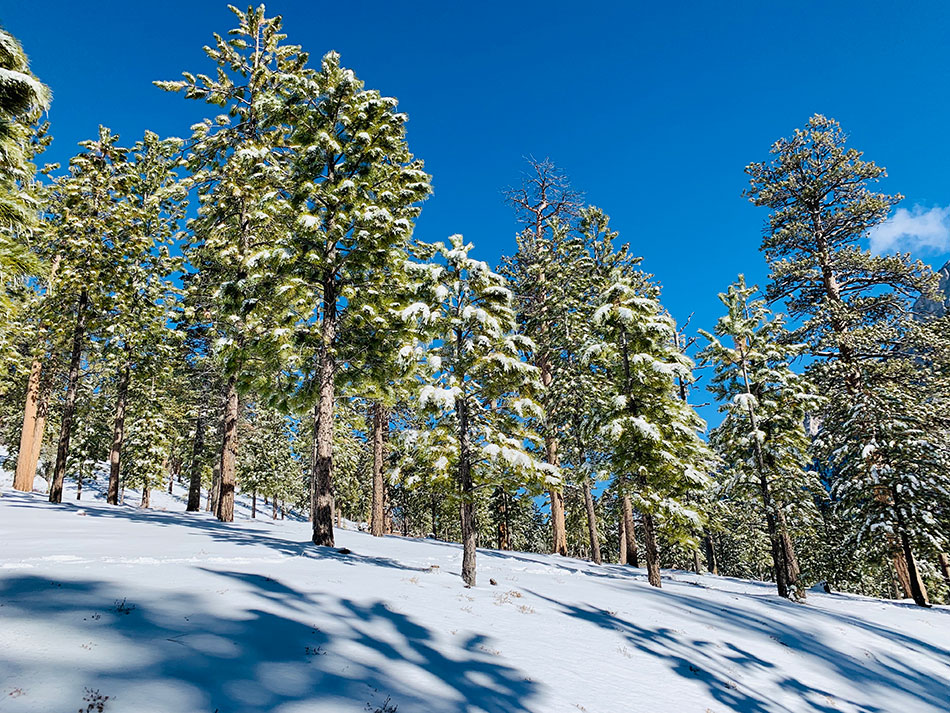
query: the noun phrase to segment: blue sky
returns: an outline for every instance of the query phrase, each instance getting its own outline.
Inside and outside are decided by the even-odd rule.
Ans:
[[[565,169],[590,202],[600,206],[664,286],[664,303],[680,322],[693,313],[692,327],[711,328],[721,309],[716,296],[740,271],[759,283],[767,274],[758,246],[765,213],[742,198],[745,164],[766,158],[770,144],[818,112],[837,118],[866,156],[889,169],[884,189],[905,194],[906,215],[882,245],[904,245],[939,268],[950,256],[950,211],[931,211],[950,205],[950,42],[950,2],[697,2],[665,3],[487,2],[336,3],[284,0],[268,4],[269,14],[283,14],[290,41],[303,45],[315,59],[332,48],[371,87],[398,98],[410,117],[409,144],[434,176],[435,195],[423,207],[418,236],[433,241],[459,231],[476,244],[475,255],[493,263],[514,249],[515,221],[500,192],[519,181],[524,156],[549,157]],[[187,135],[189,125],[206,114],[203,106],[153,88],[151,81],[211,69],[200,47],[233,25],[225,2],[166,0],[159,3],[49,1],[41,3],[1,0],[0,21],[23,42],[36,73],[53,89],[51,160],[66,162],[80,140],[94,136],[98,123],[107,124],[131,144],[147,127],[164,135]],[[894,242],[908,229],[925,235]]]

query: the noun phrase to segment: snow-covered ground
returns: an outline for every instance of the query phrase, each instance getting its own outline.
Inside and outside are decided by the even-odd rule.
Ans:
[[[455,544],[337,531],[338,550],[310,546],[307,522],[260,519],[221,524],[206,514],[185,514],[181,498],[154,492],[151,510],[106,506],[99,497],[76,504],[74,487],[67,488],[64,505],[50,505],[42,495],[15,493],[3,475],[0,502],[0,711],[56,713],[87,711],[86,688],[106,696],[105,713],[251,713],[451,713],[804,712],[921,713],[950,710],[950,608],[920,609],[905,603],[811,593],[805,606],[779,600],[767,584],[665,571],[661,591],[647,585],[644,571],[615,565],[598,567],[571,558],[479,550],[479,587],[464,589],[459,578],[461,549]]]

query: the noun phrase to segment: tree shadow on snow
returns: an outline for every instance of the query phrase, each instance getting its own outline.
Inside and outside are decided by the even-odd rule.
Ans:
[[[201,711],[225,713],[271,713],[286,705],[296,711],[377,711],[389,700],[399,711],[445,713],[527,713],[538,687],[518,671],[495,660],[481,636],[473,635],[457,643],[437,636],[428,627],[378,601],[363,603],[325,593],[302,593],[276,580],[246,573],[204,570],[222,578],[221,585],[238,592],[249,605],[232,611],[215,608],[213,595],[203,586],[202,594],[123,590],[115,583],[89,579],[58,582],[25,574],[0,579],[0,617],[9,631],[28,621],[41,621],[57,633],[54,649],[45,656],[23,656],[24,640],[0,650],[0,684],[5,689],[22,688],[23,701],[44,699],[52,710],[76,709],[86,686],[113,697],[107,709],[117,711],[150,710]],[[320,612],[325,631],[307,621],[306,613]],[[107,655],[96,657],[96,646]],[[116,603],[129,596],[123,607]]]
[[[787,707],[769,698],[768,691],[743,686],[730,671],[768,671],[772,683],[780,689],[798,697],[803,704],[798,710],[840,713],[841,692],[813,687],[787,674],[779,663],[766,660],[732,643],[719,643],[685,637],[682,632],[663,627],[650,627],[620,618],[616,613],[587,604],[572,604],[559,601],[535,592],[527,592],[554,605],[566,614],[606,630],[619,632],[638,652],[664,660],[677,675],[703,683],[714,698],[730,710],[742,713],[770,713]],[[840,677],[870,691],[903,690],[935,710],[950,710],[950,683],[914,668],[912,655],[903,660],[896,655],[874,656],[868,652],[865,661],[837,648],[833,642],[819,636],[811,626],[808,630],[793,628],[779,619],[764,619],[741,606],[724,607],[713,601],[672,591],[645,588],[635,595],[653,597],[667,606],[681,609],[683,616],[721,631],[735,630],[737,642],[752,637],[761,641],[768,638]],[[828,617],[849,625],[861,627],[896,645],[910,653],[922,650],[950,667],[950,653],[913,638],[850,616],[838,617],[834,614],[780,600],[780,604],[823,618]],[[867,702],[846,701],[865,713],[893,713]]]
[[[196,530],[218,541],[234,545],[267,547],[284,555],[336,561],[351,565],[370,565],[412,571],[426,571],[425,567],[415,567],[387,557],[366,555],[350,552],[345,553],[331,547],[319,547],[308,541],[295,541],[268,534],[252,520],[242,521],[239,527],[219,521],[203,513],[176,513],[125,506],[112,506],[100,504],[66,502],[54,505],[30,497],[12,493],[10,506],[17,508],[30,508],[45,509],[51,507],[82,511],[90,518],[117,519],[163,527],[183,527]]]

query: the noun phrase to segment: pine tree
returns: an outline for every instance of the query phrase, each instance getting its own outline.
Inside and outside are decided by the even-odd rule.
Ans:
[[[95,331],[101,323],[97,322],[111,298],[111,280],[117,263],[114,248],[123,241],[126,225],[114,215],[119,209],[129,183],[128,150],[117,146],[118,136],[101,126],[98,139],[81,143],[84,150],[70,161],[70,173],[56,179],[51,189],[49,208],[50,219],[48,230],[52,238],[51,252],[57,256],[57,271],[53,290],[42,306],[47,316],[44,321],[54,327],[54,343],[64,344],[69,354],[67,379],[56,460],[50,486],[50,502],[60,502],[69,453],[69,446],[75,414],[82,356],[90,331]],[[72,315],[70,319],[63,319],[61,315]]]
[[[35,168],[32,162],[37,131],[36,123],[50,103],[50,91],[30,72],[28,59],[19,41],[7,31],[0,28],[0,130],[0,284],[6,285],[11,278],[34,273],[40,268],[28,247],[30,231],[37,226],[40,209],[35,190],[34,178]]]
[[[790,338],[807,344],[817,361],[809,372],[823,394],[829,396],[829,407],[822,415],[822,431],[832,437],[820,442],[847,442],[854,451],[879,440],[872,411],[884,402],[875,389],[886,388],[887,372],[911,374],[909,370],[893,366],[894,360],[914,361],[914,350],[903,349],[908,331],[912,329],[911,304],[916,297],[933,289],[933,278],[928,268],[904,255],[871,255],[861,244],[871,228],[883,222],[901,197],[875,192],[872,187],[886,172],[846,145],[846,137],[836,121],[816,114],[804,129],[772,145],[772,161],[749,164],[750,187],[746,193],[753,203],[771,209],[762,245],[771,269],[771,281],[765,293],[770,301],[785,300],[791,320],[802,323]],[[906,561],[907,553],[896,535],[899,506],[893,503],[893,495],[883,484],[875,493],[883,508],[891,510],[892,529],[882,534],[905,593],[923,605],[926,599],[914,563]],[[904,468],[897,464],[880,464],[865,462],[868,478],[873,470]],[[823,454],[829,461],[835,450]]]
[[[263,5],[245,12],[232,8],[239,25],[225,38],[215,34],[215,45],[203,48],[216,67],[215,77],[185,73],[183,80],[155,82],[157,86],[223,109],[222,114],[195,124],[185,163],[191,174],[189,184],[196,187],[199,201],[198,217],[189,222],[193,237],[188,258],[195,268],[205,273],[205,284],[215,285],[212,308],[206,314],[219,334],[216,345],[227,379],[220,457],[221,489],[216,514],[221,521],[233,521],[240,392],[273,381],[273,364],[261,358],[279,349],[280,333],[274,332],[274,253],[289,225],[286,174],[284,162],[289,129],[282,119],[294,87],[293,78],[303,75],[307,57],[298,46],[284,44],[280,17],[266,18]]]
[[[715,335],[700,331],[710,342],[701,355],[705,363],[716,368],[708,389],[723,403],[719,410],[726,414],[723,422],[712,432],[710,440],[731,475],[731,489],[744,490],[750,486],[757,491],[765,516],[771,549],[773,570],[779,595],[803,600],[805,591],[786,515],[788,502],[801,503],[804,492],[821,490],[815,474],[809,467],[811,461],[810,442],[804,426],[806,417],[817,410],[821,401],[808,381],[791,370],[790,363],[804,351],[804,345],[788,345],[782,317],[771,314],[762,300],[750,300],[758,288],[747,286],[741,274],[739,280],[718,296],[728,312],[717,321]]]
[[[502,277],[491,271],[486,263],[468,257],[472,246],[456,234],[448,245],[435,244],[436,255],[445,265],[431,265],[434,288],[430,306],[422,303],[410,307],[405,316],[431,328],[440,336],[429,345],[424,357],[432,375],[420,392],[418,404],[426,418],[422,429],[408,433],[417,463],[423,463],[437,476],[454,479],[460,504],[460,527],[463,546],[462,577],[467,586],[474,586],[476,579],[476,513],[479,489],[500,487],[511,493],[521,488],[558,487],[558,469],[535,458],[527,444],[539,442],[526,423],[526,417],[540,418],[542,412],[531,396],[541,388],[538,369],[524,361],[523,354],[534,347],[529,340],[515,332],[516,323],[511,294]]]
[[[259,495],[277,499],[285,495],[288,488],[284,481],[299,478],[299,470],[293,456],[290,426],[287,418],[277,410],[257,403],[247,411],[242,425],[244,446],[241,452],[238,464],[238,482],[243,492],[252,494],[252,517],[256,516],[257,499]]]
[[[39,332],[30,312],[37,299],[38,278],[49,271],[38,256],[36,233],[42,201],[41,188],[35,178],[34,158],[49,142],[45,126],[37,125],[42,113],[49,106],[50,92],[30,71],[28,60],[19,41],[0,27],[0,203],[0,326],[0,370],[26,376],[20,347],[26,341],[33,356],[28,378],[20,446],[14,485],[19,490],[31,490],[35,473],[34,453],[38,451],[37,435],[42,440],[48,394],[41,390],[42,361],[36,348],[45,342],[37,337]]]
[[[414,219],[419,211],[418,203],[430,193],[429,178],[409,152],[405,138],[406,115],[398,112],[396,100],[364,87],[351,71],[341,66],[337,53],[326,54],[319,72],[303,74],[293,90],[299,99],[290,112],[292,152],[288,159],[292,208],[296,218],[295,229],[273,247],[281,261],[278,274],[295,300],[292,311],[294,339],[298,349],[294,371],[304,375],[297,396],[297,406],[312,408],[313,452],[311,457],[313,542],[319,545],[333,545],[334,496],[333,473],[334,411],[339,386],[348,383],[348,365],[373,363],[387,343],[371,337],[379,328],[366,317],[387,315],[389,276],[398,275],[409,256]]]
[[[687,500],[689,495],[704,487],[712,460],[711,454],[699,435],[705,425],[690,405],[678,397],[676,379],[691,380],[692,363],[674,346],[675,324],[658,303],[658,290],[643,273],[617,270],[611,283],[604,291],[594,316],[595,340],[587,350],[587,358],[611,376],[610,399],[601,415],[603,432],[612,440],[612,465],[619,494],[630,497],[633,505],[641,512],[649,582],[654,586],[661,587],[657,532],[660,526],[672,540],[689,542],[702,526],[702,517]]]
[[[125,416],[133,370],[139,370],[138,381],[146,381],[154,371],[173,359],[176,351],[173,332],[168,328],[176,295],[170,281],[172,273],[180,269],[180,260],[171,258],[170,249],[177,236],[177,228],[187,205],[184,191],[173,170],[182,143],[176,139],[162,140],[152,132],[148,132],[131,150],[128,180],[120,209],[113,212],[112,221],[123,226],[120,240],[116,240],[110,253],[114,261],[108,302],[103,308],[104,318],[108,323],[104,331],[107,358],[112,362],[116,375],[116,397],[112,444],[109,452],[110,472],[107,503],[118,504],[121,458],[124,440]]]
[[[575,305],[566,271],[572,272],[584,252],[583,244],[571,236],[570,224],[577,216],[581,206],[579,193],[573,190],[565,175],[550,161],[529,159],[530,169],[521,187],[507,190],[508,201],[514,206],[523,229],[517,236],[518,251],[513,257],[505,260],[502,270],[516,296],[520,330],[536,344],[531,360],[539,369],[545,390],[541,400],[545,413],[542,422],[547,463],[559,467],[559,427],[563,419],[553,398],[557,391],[549,387],[560,377],[564,336],[560,328],[566,315]],[[552,552],[567,555],[563,488],[549,491],[552,533]]]
[[[893,356],[862,370],[865,387],[849,402],[836,402],[826,410],[827,423],[842,424],[841,429],[822,428],[817,441],[836,471],[832,484],[835,502],[853,526],[845,541],[855,551],[862,551],[879,562],[890,555],[898,582],[919,606],[929,604],[922,568],[916,556],[924,552],[936,560],[950,540],[950,421],[947,417],[947,340],[944,329],[910,323],[897,350],[910,350],[914,357]]]

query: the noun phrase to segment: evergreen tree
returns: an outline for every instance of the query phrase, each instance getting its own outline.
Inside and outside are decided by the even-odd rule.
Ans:
[[[723,422],[712,432],[710,440],[731,475],[731,490],[745,490],[751,485],[761,501],[771,548],[774,576],[780,596],[804,599],[805,591],[786,515],[788,505],[807,503],[806,493],[822,489],[815,473],[808,469],[811,461],[810,442],[804,426],[806,417],[817,409],[821,402],[808,381],[791,371],[790,364],[805,348],[800,345],[787,345],[782,317],[772,315],[762,300],[749,300],[758,288],[747,287],[741,275],[737,282],[718,296],[728,312],[717,321],[715,335],[700,331],[711,342],[702,353],[703,362],[714,366],[716,372],[708,388],[723,404],[719,410],[725,414]]]
[[[580,195],[572,189],[565,175],[548,160],[540,161],[529,159],[530,169],[521,187],[507,190],[508,201],[514,206],[523,229],[517,236],[518,253],[505,261],[502,271],[516,296],[519,328],[536,345],[530,359],[539,369],[545,390],[541,399],[544,415],[541,425],[545,443],[545,457],[550,466],[559,467],[559,430],[563,420],[552,384],[560,378],[565,337],[563,330],[567,316],[575,307],[579,291],[575,291],[567,273],[575,272],[578,261],[584,258],[584,244],[571,236],[571,223],[577,216],[581,206]],[[567,555],[563,488],[549,490],[552,532],[552,552]]]
[[[50,102],[50,91],[30,72],[28,59],[19,41],[4,29],[0,28],[0,135],[0,284],[5,286],[11,278],[34,273],[40,268],[28,247],[30,231],[38,224],[40,208],[35,189],[34,178],[35,168],[32,162],[37,134],[36,123]]]
[[[852,452],[860,452],[867,446],[880,442],[879,418],[900,418],[892,408],[883,406],[890,400],[876,390],[888,390],[894,375],[913,376],[916,349],[907,341],[914,333],[910,307],[916,297],[933,289],[933,277],[924,264],[911,262],[908,255],[873,255],[862,246],[870,229],[884,221],[901,197],[875,192],[874,185],[886,172],[846,145],[846,137],[836,121],[817,114],[790,138],[778,140],[772,147],[772,161],[749,164],[750,187],[746,193],[753,203],[771,209],[762,245],[771,269],[771,281],[765,294],[770,301],[785,300],[791,318],[800,323],[790,339],[806,343],[817,360],[809,372],[830,405],[822,414],[823,442],[834,448],[822,455],[827,461],[846,444]],[[907,561],[908,551],[895,534],[905,528],[897,522],[907,516],[885,483],[881,483],[874,496],[890,513],[891,527],[882,531],[889,554],[906,595],[925,605],[926,597],[914,562]],[[875,479],[874,473],[901,471],[914,466],[865,460],[863,479]],[[838,470],[836,477],[855,478],[853,469]],[[910,383],[897,387],[900,392],[914,393]],[[901,456],[878,451],[876,459]],[[923,404],[909,405],[911,411]]]
[[[319,545],[333,545],[334,496],[333,473],[334,416],[338,388],[352,379],[347,367],[386,358],[387,341],[371,337],[379,328],[374,319],[387,319],[391,276],[400,274],[408,258],[414,217],[419,213],[418,203],[430,193],[429,178],[409,152],[405,138],[406,115],[397,111],[397,101],[365,88],[351,71],[341,66],[337,53],[326,54],[319,72],[301,74],[292,90],[299,99],[292,109],[291,154],[288,159],[292,209],[297,219],[293,231],[273,246],[281,261],[278,273],[294,302],[291,314],[298,353],[293,372],[303,374],[296,405],[312,409],[313,451],[311,459],[313,542]]]
[[[612,441],[611,460],[619,494],[630,498],[641,514],[649,581],[654,586],[661,586],[657,534],[660,526],[672,540],[689,542],[702,525],[702,517],[687,500],[689,495],[705,485],[713,456],[698,435],[705,425],[690,405],[679,398],[676,388],[676,379],[691,380],[692,363],[674,346],[675,324],[658,303],[658,290],[643,273],[628,273],[617,270],[611,283],[604,291],[594,316],[595,340],[587,350],[587,358],[611,376],[609,399],[601,415],[603,431]]]
[[[127,190],[129,181],[127,150],[116,145],[118,137],[101,126],[98,139],[81,143],[84,151],[71,160],[69,173],[56,179],[51,189],[48,231],[52,238],[51,251],[58,259],[54,288],[43,304],[47,317],[46,322],[54,328],[52,338],[56,344],[65,344],[69,354],[67,379],[56,460],[50,486],[50,502],[60,502],[69,453],[83,353],[90,332],[98,328],[97,320],[110,300],[113,279],[117,264],[115,247],[123,243],[126,226],[116,215]]]
[[[256,516],[258,495],[275,499],[285,496],[287,489],[284,480],[299,478],[299,470],[293,456],[289,420],[277,410],[255,403],[253,408],[246,411],[243,425],[245,445],[242,449],[238,464],[238,482],[242,491],[252,495],[252,517]]]
[[[476,513],[479,489],[500,487],[511,493],[523,487],[558,487],[558,470],[552,465],[536,460],[527,444],[538,444],[537,436],[527,427],[526,417],[540,418],[542,412],[531,397],[540,387],[538,369],[522,360],[524,352],[533,348],[530,340],[516,333],[512,296],[502,277],[491,271],[486,263],[468,257],[472,246],[455,235],[448,246],[438,242],[433,248],[444,265],[431,265],[434,288],[431,308],[422,303],[410,307],[406,316],[432,328],[439,337],[428,346],[425,358],[432,375],[420,392],[418,404],[426,417],[422,429],[409,433],[416,461],[426,464],[437,477],[453,478],[460,503],[460,527],[463,546],[462,577],[467,586],[474,586],[476,575]]]
[[[307,57],[297,46],[284,44],[280,17],[265,18],[263,5],[245,12],[232,7],[239,24],[226,38],[215,35],[215,45],[203,48],[218,70],[214,76],[185,74],[183,80],[155,82],[160,87],[223,109],[223,113],[194,125],[185,165],[191,173],[189,184],[196,187],[199,201],[198,216],[188,224],[193,237],[188,249],[191,265],[205,273],[203,285],[215,285],[211,305],[201,316],[213,321],[218,337],[216,346],[227,380],[220,457],[221,488],[216,514],[221,521],[233,521],[240,391],[272,382],[274,366],[264,357],[273,353],[282,333],[274,331],[274,254],[289,223],[285,165],[281,155],[286,152],[288,127],[281,121],[294,83],[290,79],[303,73]]]
[[[111,251],[114,272],[109,282],[109,301],[103,308],[104,318],[108,323],[104,330],[106,353],[116,373],[116,389],[112,444],[109,455],[110,473],[107,502],[118,505],[121,458],[124,441],[125,417],[133,369],[139,371],[138,380],[145,381],[158,369],[174,360],[177,352],[174,333],[169,327],[176,295],[170,281],[172,273],[180,269],[180,260],[171,258],[169,250],[177,236],[177,229],[187,204],[182,186],[176,179],[174,168],[181,142],[175,139],[161,141],[153,132],[147,132],[143,140],[132,147],[125,195],[118,210],[113,213],[112,222],[123,226],[121,239],[115,242]]]

